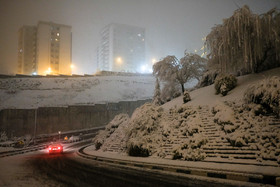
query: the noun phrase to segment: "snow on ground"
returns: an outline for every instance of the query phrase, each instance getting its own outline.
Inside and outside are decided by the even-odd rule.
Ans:
[[[248,86],[256,83],[263,79],[268,78],[273,76],[277,76],[280,77],[280,68],[276,68],[271,70],[256,74],[253,74],[237,77],[238,81],[237,83],[237,87],[235,88],[231,91],[226,96],[222,97],[219,95],[215,95],[216,91],[215,90],[214,85],[212,85],[195,90],[191,92],[190,93],[191,98],[192,100],[187,104],[190,105],[196,105],[194,106],[204,105],[213,106],[225,101],[229,101],[240,102],[243,98],[244,93]],[[162,107],[167,110],[175,106],[175,105],[180,106],[183,104],[183,100],[181,96],[163,105]]]
[[[0,160],[0,186],[27,186],[31,187],[46,186],[60,186],[60,184],[52,180],[51,180],[46,176],[39,175],[37,170],[31,167],[29,161],[32,156],[33,153],[28,153],[24,155],[19,155],[2,158]]]
[[[254,163],[262,162],[272,164],[266,160],[273,161],[272,165],[279,164],[280,146],[280,129],[279,125],[269,125],[275,122],[280,124],[279,120],[272,116],[256,116],[253,109],[247,108],[243,104],[243,97],[244,93],[249,86],[269,77],[275,76],[280,77],[280,67],[266,72],[238,77],[237,87],[230,91],[227,96],[215,95],[214,85],[195,90],[190,93],[192,100],[184,105],[182,96],[175,99],[159,107],[151,104],[146,104],[136,110],[130,119],[124,120],[123,123],[118,124],[118,127],[125,128],[126,134],[119,135],[116,127],[113,129],[108,126],[110,133],[105,136],[104,143],[101,147],[101,151],[108,150],[119,152],[128,152],[133,147],[144,155],[148,151],[150,156],[155,157],[189,160],[199,160],[208,159],[207,156],[215,157],[214,161],[228,161],[235,162],[235,158],[242,159],[255,159]],[[117,137],[127,141],[127,146],[123,151],[123,147],[116,143],[114,143],[110,137]],[[216,150],[217,146],[223,149]],[[96,143],[96,139],[92,140]]]
[[[49,107],[74,105],[101,104],[110,102],[131,101],[151,99],[153,96],[155,81],[154,77],[150,75],[139,76],[104,76],[82,77],[52,77],[30,78],[0,78],[0,110],[6,108],[18,108],[22,109],[26,108]]]

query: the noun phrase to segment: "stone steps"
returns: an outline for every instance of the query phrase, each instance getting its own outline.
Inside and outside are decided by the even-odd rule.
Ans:
[[[255,155],[247,154],[207,154],[207,157],[218,157],[222,158],[237,159],[256,159],[256,155],[254,154]]]
[[[278,126],[276,127],[280,126],[280,122],[273,122],[271,123],[268,124],[272,126]]]
[[[224,146],[215,146],[207,147],[207,146],[205,147],[204,145],[203,150],[248,150],[257,151],[257,149],[253,149],[249,147],[240,147]]]
[[[205,130],[202,130],[202,132],[218,132],[219,130],[215,128],[205,128],[201,127]]]
[[[114,143],[113,145],[112,143],[106,151],[111,152],[118,152],[124,150],[120,147],[122,146],[118,143]]]
[[[233,154],[248,155],[254,155],[259,151],[253,150],[205,150],[203,151],[207,154],[228,154],[235,155]]]
[[[202,150],[206,153],[208,160],[218,161],[223,160],[223,162],[232,162],[249,163],[256,162],[257,155],[259,151],[256,147],[252,146],[255,143],[249,143],[241,147],[235,147],[230,144],[224,137],[225,133],[221,130],[221,126],[215,123],[214,122],[214,116],[208,107],[203,107],[196,109],[197,113],[201,120],[201,130],[200,132],[202,136],[208,139],[208,142],[202,146]],[[172,135],[175,140],[171,141],[174,143],[167,143],[161,146],[164,149],[166,156],[165,158],[169,158],[172,159],[173,154],[172,152],[174,147],[183,143],[186,138],[186,140],[189,138],[180,134],[183,133],[176,129]],[[280,120],[278,121],[271,121],[270,124],[278,126],[280,124]],[[255,131],[249,131],[250,135],[255,135]],[[241,120],[237,120],[235,124],[241,124]],[[269,158],[266,159],[269,160]]]
[[[258,151],[254,149],[251,149],[248,144],[242,147],[243,148],[234,147],[226,140],[222,138],[225,133],[219,129],[221,129],[220,125],[215,124],[213,118],[213,114],[208,111],[208,114],[203,108],[198,112],[201,117],[202,121],[202,128],[204,129],[202,132],[203,135],[208,138],[209,142],[205,145],[202,148],[205,153],[206,153],[207,157],[213,158],[236,159],[240,159],[249,160],[256,159],[256,154]],[[237,123],[241,123],[241,121],[237,121]]]

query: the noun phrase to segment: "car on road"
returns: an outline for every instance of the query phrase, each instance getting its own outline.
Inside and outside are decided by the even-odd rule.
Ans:
[[[63,146],[59,143],[54,143],[48,146],[48,148],[49,154],[56,153],[63,153]]]

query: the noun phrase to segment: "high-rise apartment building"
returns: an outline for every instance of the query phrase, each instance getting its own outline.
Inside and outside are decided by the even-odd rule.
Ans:
[[[97,66],[99,71],[106,71],[127,72],[138,72],[140,68],[145,62],[145,29],[138,27],[127,25],[113,23],[105,27],[101,32],[101,43],[97,50]]]
[[[71,31],[71,26],[63,25],[50,22],[39,22],[37,26],[38,27],[24,26],[19,30],[18,61],[18,73],[23,74],[36,74],[40,75],[53,74],[65,74],[67,75],[72,74],[71,65],[72,36]]]
[[[35,72],[36,72],[36,50],[35,52],[36,46],[36,36],[37,30],[35,26],[25,26],[21,28],[20,28],[18,32],[19,39],[18,40],[18,73],[31,74]]]

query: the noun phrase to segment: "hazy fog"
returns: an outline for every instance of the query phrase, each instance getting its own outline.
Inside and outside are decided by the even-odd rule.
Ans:
[[[159,59],[168,55],[176,55],[179,59],[183,54],[185,49],[191,52],[202,47],[203,43],[201,39],[206,36],[214,25],[222,23],[222,19],[230,17],[237,8],[247,3],[254,13],[263,13],[274,7],[280,7],[280,0],[191,0],[0,0],[0,72],[5,74],[16,73],[17,61],[17,32],[20,27],[24,25],[37,25],[37,21],[49,21],[72,26],[72,60],[76,67],[74,73],[94,73],[96,69],[96,50],[99,40],[99,31],[105,26],[110,23],[119,23],[132,25],[142,27],[146,29],[146,58],[147,64],[153,58]]]

